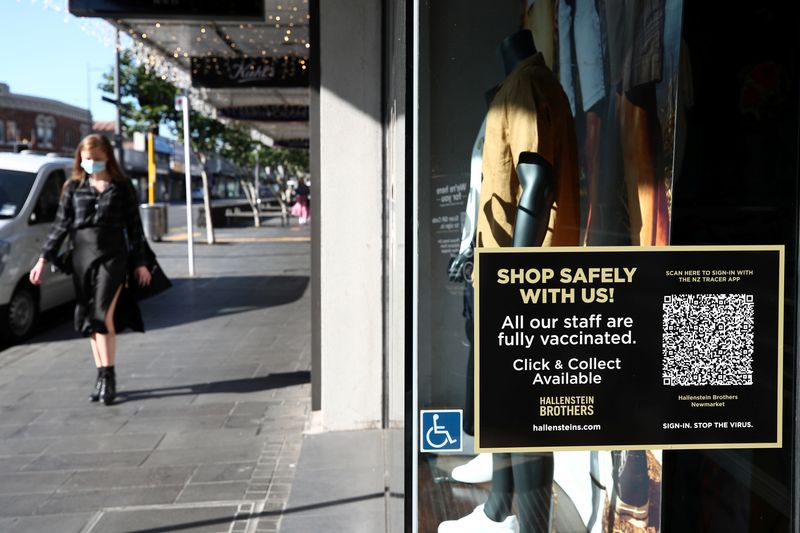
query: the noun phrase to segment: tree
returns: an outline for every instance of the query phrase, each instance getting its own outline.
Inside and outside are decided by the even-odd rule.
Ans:
[[[129,137],[136,131],[149,131],[164,123],[174,129],[177,122],[181,120],[180,113],[174,109],[174,100],[178,90],[168,82],[143,65],[135,65],[130,51],[126,50],[120,56],[120,73],[121,111],[123,126],[123,135]],[[114,94],[114,73],[112,69],[103,76],[103,81],[98,87],[105,93]]]
[[[190,147],[201,163],[207,228],[209,245],[214,242],[213,228],[211,224],[210,209],[209,181],[205,167],[211,155],[218,154],[243,168],[252,169],[257,165],[276,167],[281,164],[292,174],[308,172],[308,151],[269,147],[253,139],[248,132],[239,127],[229,127],[217,120],[190,109]],[[130,138],[134,132],[147,132],[164,125],[179,139],[182,135],[182,115],[174,107],[175,98],[178,94],[178,89],[145,65],[136,64],[129,49],[120,54],[120,99],[123,136]],[[114,94],[114,73],[112,69],[105,74],[99,87],[104,93]]]
[[[300,149],[293,149],[282,147],[267,147],[262,145],[258,152],[261,164],[275,168],[280,164],[291,174],[304,174],[309,172],[309,157],[308,150]]]

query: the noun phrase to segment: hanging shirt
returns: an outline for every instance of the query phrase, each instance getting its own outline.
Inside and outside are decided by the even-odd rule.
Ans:
[[[577,246],[579,242],[579,188],[577,143],[573,119],[567,98],[555,76],[546,66],[540,52],[521,62],[503,83],[493,100],[488,113],[483,155],[483,181],[481,189],[477,241],[477,247],[509,247],[513,245],[513,228],[522,191],[516,172],[519,155],[523,152],[536,152],[552,164],[555,183],[555,201],[550,214],[548,227],[543,246]]]
[[[90,179],[69,179],[64,187],[55,220],[42,249],[42,257],[52,262],[69,231],[90,227],[101,227],[118,228],[126,231],[130,250],[130,259],[133,266],[147,265],[146,243],[140,216],[136,191],[132,183],[128,180],[120,181],[112,180],[103,192],[98,192],[90,183]]]

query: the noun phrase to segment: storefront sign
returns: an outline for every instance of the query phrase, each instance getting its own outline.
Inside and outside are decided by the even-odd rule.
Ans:
[[[781,447],[783,292],[783,246],[748,247],[544,248],[476,250],[476,444],[481,451],[527,451],[568,449],[609,449]]]
[[[265,21],[264,0],[228,0],[221,2],[206,0],[69,0],[69,10],[73,15],[81,17],[151,18],[161,20],[167,18],[251,21]]]
[[[261,58],[191,57],[192,83],[193,87],[222,88],[247,87],[305,87],[309,85],[308,71],[305,64],[306,59],[289,56],[278,58],[267,57]]]
[[[309,119],[309,107],[300,105],[259,105],[255,106],[236,106],[226,107],[218,109],[218,117],[240,120],[251,120],[271,122],[307,122]]]

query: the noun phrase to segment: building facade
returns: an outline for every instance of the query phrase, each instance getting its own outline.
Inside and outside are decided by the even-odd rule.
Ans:
[[[92,124],[91,113],[87,110],[51,99],[12,93],[8,84],[0,83],[0,151],[16,151],[27,149],[44,152],[72,153],[83,137],[91,132]]]

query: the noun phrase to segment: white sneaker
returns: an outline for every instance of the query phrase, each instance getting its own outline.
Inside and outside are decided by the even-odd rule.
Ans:
[[[491,533],[495,532],[502,533],[519,533],[519,524],[515,515],[508,516],[503,522],[496,522],[488,518],[484,511],[484,505],[481,504],[470,514],[458,520],[442,522],[438,528],[438,533]]]
[[[456,481],[464,483],[483,483],[491,481],[492,477],[492,453],[481,453],[465,464],[454,468],[451,474],[451,478]]]

